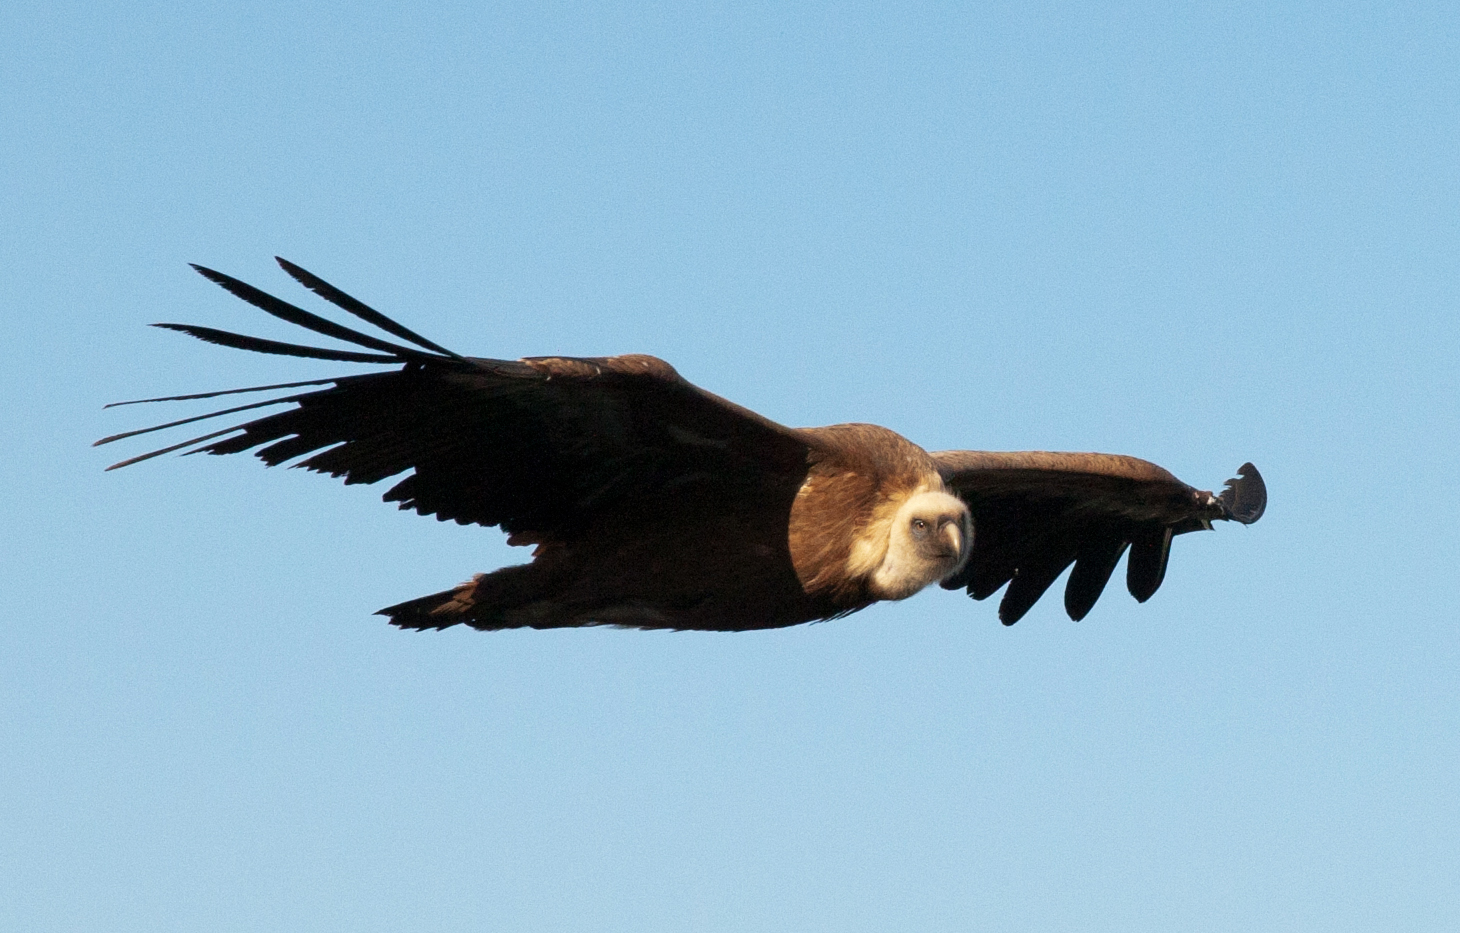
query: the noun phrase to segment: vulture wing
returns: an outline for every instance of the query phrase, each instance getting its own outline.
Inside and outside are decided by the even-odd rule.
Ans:
[[[1009,626],[1019,620],[1069,565],[1075,564],[1065,589],[1065,607],[1072,620],[1082,619],[1092,608],[1128,547],[1127,587],[1136,600],[1145,602],[1161,586],[1173,535],[1209,528],[1211,520],[1234,520],[1248,525],[1261,517],[1266,503],[1265,485],[1255,466],[1244,464],[1220,495],[1196,490],[1157,465],[1131,457],[1087,453],[946,451],[932,454],[947,487],[969,505],[975,522],[974,547],[965,568],[941,584],[948,589],[964,587],[973,598],[982,600],[1009,583],[999,608],[1000,621]]]
[[[764,486],[798,482],[806,471],[806,444],[795,432],[691,385],[660,359],[637,355],[588,359],[554,357],[509,361],[462,357],[412,332],[282,258],[279,264],[310,291],[404,343],[369,336],[301,309],[228,276],[197,266],[199,272],[242,299],[283,320],[370,351],[329,349],[265,340],[192,325],[160,324],[216,344],[258,352],[396,366],[391,371],[141,401],[149,402],[207,398],[246,392],[285,391],[266,400],[104,438],[99,444],[231,414],[279,405],[291,407],[122,461],[113,468],[172,451],[224,454],[251,451],[271,466],[304,457],[296,465],[342,478],[347,483],[372,483],[410,471],[384,494],[385,500],[443,520],[502,527],[523,542],[541,542],[570,536],[600,510],[627,508],[684,484],[709,483],[722,492],[756,495]]]

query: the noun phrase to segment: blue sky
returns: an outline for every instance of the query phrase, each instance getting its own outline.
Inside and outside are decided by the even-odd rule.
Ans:
[[[70,930],[1449,930],[1460,920],[1460,649],[1456,473],[1460,399],[1460,16],[1452,5],[755,5],[104,5],[47,2],[0,9],[0,359],[4,556],[0,569],[0,927]],[[478,355],[656,353],[697,383],[786,423],[881,422],[930,448],[1103,450],[1142,456],[1210,489],[1250,458],[1267,476],[1272,502],[1262,523],[1178,539],[1163,590],[1142,606],[1114,587],[1079,625],[1049,596],[1011,630],[997,624],[994,604],[938,591],[826,624],[748,635],[572,631],[399,633],[371,612],[521,558],[489,530],[443,525],[382,505],[378,492],[239,458],[170,458],[103,474],[120,454],[93,439],[193,411],[101,410],[108,401],[333,375],[349,367],[229,352],[143,325],[178,320],[290,339],[287,330],[191,273],[196,261],[317,307],[272,264],[286,256],[455,350]]]

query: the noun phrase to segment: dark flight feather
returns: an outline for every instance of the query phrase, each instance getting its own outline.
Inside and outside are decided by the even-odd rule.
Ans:
[[[1072,544],[1061,537],[1055,545],[1025,559],[1017,569],[1000,603],[998,613],[1000,621],[1005,625],[1012,625],[1023,617],[1075,558],[1076,553]]]
[[[461,356],[401,325],[310,272],[285,259],[276,256],[275,260],[287,273],[306,288],[333,304],[395,336],[413,343],[423,348],[457,360],[463,360]]]
[[[100,446],[131,437],[154,432],[238,412],[298,401],[299,395],[281,398],[271,399],[221,410],[181,419],[166,423],[112,435],[94,442],[92,446]]]
[[[159,323],[151,326],[182,332],[208,343],[260,353],[346,362],[379,363],[401,363],[400,357],[319,348],[252,337],[202,326],[170,323]]]
[[[123,401],[105,404],[104,408],[109,408],[148,403],[209,399],[227,395],[331,384],[340,380],[331,378],[239,388],[201,393]]]
[[[311,313],[223,273],[194,264],[192,268],[236,296],[270,314],[285,321],[326,336],[407,359],[426,357],[418,350],[380,340]]]
[[[226,428],[201,436],[197,437],[120,461],[105,468],[107,472],[151,459],[169,453],[175,452],[213,438],[232,433],[238,428]]]
[[[1091,530],[1082,542],[1075,559],[1075,564],[1065,590],[1064,603],[1067,613],[1072,620],[1081,621],[1093,607],[1128,546],[1122,535],[1106,529]]]
[[[974,516],[975,538],[972,554],[961,572],[941,582],[945,589],[965,588],[972,598],[983,600],[1009,583],[998,614],[1006,626],[1020,619],[1066,567],[1074,563],[1065,591],[1065,609],[1073,620],[1083,619],[1098,599],[1123,554],[1128,550],[1127,588],[1138,601],[1147,601],[1163,583],[1173,535],[1209,527],[1212,520],[1254,521],[1262,514],[1266,497],[1261,475],[1247,463],[1220,497],[1194,489],[1156,465],[1132,457],[1078,453],[949,451],[932,454],[948,487],[966,502]]]
[[[1173,533],[1170,526],[1157,528],[1145,528],[1133,537],[1127,571],[1127,589],[1138,602],[1146,602],[1157,590],[1163,581],[1168,562]]]

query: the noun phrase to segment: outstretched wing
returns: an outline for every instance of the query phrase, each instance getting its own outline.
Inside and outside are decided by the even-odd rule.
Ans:
[[[383,498],[442,520],[501,527],[529,542],[569,535],[600,510],[651,506],[656,493],[697,483],[711,484],[720,492],[757,489],[798,479],[806,470],[806,444],[795,432],[691,385],[660,359],[638,355],[588,359],[554,357],[509,361],[462,357],[412,332],[304,270],[280,259],[283,269],[316,294],[405,343],[375,338],[298,308],[229,276],[199,267],[199,272],[240,298],[283,320],[370,351],[329,349],[260,339],[193,325],[159,324],[220,345],[259,352],[398,366],[391,371],[142,401],[153,402],[216,397],[235,393],[286,391],[267,400],[104,438],[98,444],[279,404],[289,408],[121,461],[114,468],[173,451],[225,454],[252,450],[270,466],[305,457],[295,465],[343,478],[346,483],[372,483],[410,471]]]
[[[1009,626],[1023,616],[1067,567],[1074,563],[1065,591],[1065,607],[1072,620],[1082,619],[1092,608],[1128,547],[1127,586],[1133,596],[1142,603],[1157,591],[1163,579],[1173,535],[1208,528],[1214,519],[1254,523],[1265,509],[1267,491],[1254,465],[1245,463],[1220,495],[1196,490],[1155,464],[1127,456],[1085,453],[943,451],[932,455],[948,488],[968,504],[975,519],[974,548],[964,569],[941,584],[948,589],[964,587],[973,598],[983,600],[1008,583],[999,608],[1000,621]]]

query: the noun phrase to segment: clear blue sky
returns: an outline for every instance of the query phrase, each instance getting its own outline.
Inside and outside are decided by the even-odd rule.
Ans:
[[[13,2],[0,9],[0,489],[0,928],[33,931],[469,931],[1453,930],[1460,926],[1460,513],[1455,492],[1460,435],[1460,14],[1454,4],[998,4],[900,5],[220,4]],[[1012,630],[997,624],[994,604],[939,591],[826,624],[747,636],[580,631],[403,634],[370,613],[522,557],[490,530],[442,525],[380,504],[379,491],[238,458],[168,458],[114,473],[92,439],[186,412],[100,408],[119,399],[333,375],[349,367],[255,357],[144,327],[177,319],[287,339],[288,331],[190,272],[199,261],[317,307],[271,264],[277,252],[451,347],[475,355],[656,353],[698,383],[792,425],[872,420],[933,448],[1103,450],[1144,456],[1209,489],[1250,458],[1266,473],[1272,502],[1262,523],[1179,539],[1163,590],[1139,606],[1114,585],[1084,623],[1070,623],[1049,596]]]

